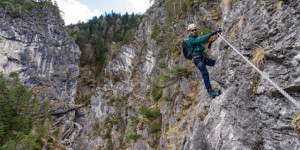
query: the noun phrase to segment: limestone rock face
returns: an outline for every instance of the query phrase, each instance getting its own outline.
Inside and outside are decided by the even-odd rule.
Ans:
[[[58,114],[54,124],[57,127],[61,127],[63,133],[71,132],[74,125],[73,122],[75,115],[74,106],[75,108],[74,100],[76,95],[77,81],[77,77],[79,74],[79,69],[77,59],[79,59],[81,54],[79,47],[76,44],[70,37],[62,24],[51,10],[45,11],[43,20],[37,20],[40,18],[35,18],[33,14],[24,19],[16,18],[6,15],[3,19],[4,9],[0,8],[0,14],[2,14],[0,20],[0,71],[7,75],[13,72],[17,72],[23,84],[32,91],[35,96],[40,100],[49,100],[52,105],[52,113]]]
[[[143,21],[140,25],[135,36],[135,42],[131,45],[122,47],[119,56],[105,68],[108,75],[119,75],[121,80],[116,82],[111,78],[106,78],[104,86],[98,87],[95,95],[91,100],[91,109],[84,109],[80,110],[78,122],[83,125],[82,131],[76,142],[71,147],[78,150],[88,146],[88,149],[103,148],[111,146],[115,149],[182,149],[186,150],[205,149],[300,149],[300,143],[291,126],[292,117],[300,110],[278,92],[220,38],[216,40],[210,52],[210,57],[217,60],[215,67],[208,67],[210,75],[212,87],[222,89],[222,95],[213,99],[209,97],[203,84],[201,72],[181,55],[175,55],[176,43],[187,36],[186,27],[191,23],[200,23],[199,29],[208,27],[201,23],[205,17],[205,22],[214,25],[219,24],[223,31],[222,35],[244,55],[249,59],[253,59],[255,52],[264,49],[264,61],[258,67],[275,82],[298,101],[300,96],[299,83],[300,24],[299,19],[300,1],[254,1],[246,0],[229,3],[225,1],[212,1],[194,7],[194,12],[184,17],[180,17],[175,24],[170,25],[171,30],[170,34],[176,33],[177,37],[169,43],[159,42],[151,38],[155,22],[163,28],[167,17],[163,2],[157,0],[147,12]],[[192,69],[192,74],[187,78],[183,77],[178,81],[163,90],[163,95],[169,94],[171,100],[166,101],[162,99],[157,102],[153,101],[150,84],[159,76],[177,65]],[[139,109],[143,104],[152,107],[158,106],[162,117],[161,128],[157,135],[149,130],[151,124],[139,113]],[[136,140],[127,140],[131,132],[142,136]],[[161,52],[165,47],[169,47],[164,56],[160,56]],[[135,118],[141,119],[135,127],[132,122]],[[216,9],[220,10],[219,17],[213,18]],[[167,69],[160,68],[161,61],[166,63]],[[172,38],[167,35],[161,32],[161,37]]]
[[[213,88],[218,88],[222,90],[222,94],[214,99],[210,98],[206,91],[200,71],[193,64],[182,56],[179,42],[187,37],[186,29],[189,24],[194,23],[199,24],[199,32],[212,25],[212,31],[220,27],[224,30],[222,35],[246,57],[250,60],[254,58],[254,52],[263,50],[263,62],[257,66],[275,82],[298,101],[300,101],[300,21],[300,1],[291,0],[281,1],[271,0],[267,1],[255,0],[227,1],[214,0],[202,3],[194,3],[190,6],[182,5],[182,13],[178,13],[171,24],[168,18],[168,11],[164,6],[164,0],[155,0],[153,6],[147,11],[143,20],[136,32],[134,41],[129,45],[122,46],[119,55],[105,67],[104,84],[95,88],[95,94],[90,98],[90,107],[81,107],[74,105],[74,99],[78,69],[76,60],[80,55],[79,49],[69,38],[64,30],[54,21],[45,25],[34,26],[28,29],[28,23],[12,19],[8,17],[0,19],[0,45],[1,51],[0,58],[0,70],[6,73],[17,71],[24,84],[29,88],[38,90],[41,98],[47,98],[53,101],[54,111],[57,117],[53,127],[62,126],[64,130],[61,142],[70,150],[116,149],[143,150],[161,149],[172,150],[182,149],[187,150],[207,150],[220,149],[224,150],[239,149],[300,149],[300,141],[294,132],[291,123],[292,119],[299,110],[295,105],[285,98],[262,77],[222,40],[218,38],[208,52],[210,57],[217,60],[216,65],[208,68]],[[186,72],[177,75],[176,81],[161,88],[152,84],[161,81],[164,75],[179,67],[187,68]],[[148,106],[148,118],[141,110],[142,106]],[[162,90],[161,97],[155,101],[155,92]],[[155,108],[159,108],[159,115],[153,115]],[[157,37],[152,36],[157,24]],[[33,32],[36,27],[44,34]]]

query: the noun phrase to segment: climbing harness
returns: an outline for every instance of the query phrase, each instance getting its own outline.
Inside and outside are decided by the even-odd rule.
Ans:
[[[208,57],[208,55],[207,54],[203,52],[203,53],[194,57],[193,58],[193,62],[194,60],[194,59],[198,58],[202,58],[202,62],[201,60],[196,66],[198,69],[202,64],[203,62],[204,64],[205,59],[207,61],[206,57],[207,59]]]
[[[286,97],[287,99],[293,103],[299,108],[300,108],[300,105],[298,101],[297,101],[287,93],[274,82],[264,73],[259,69],[250,61],[234,47],[222,36],[218,33],[219,36],[234,50],[248,63],[259,73],[273,85],[278,91],[282,93],[282,95]]]

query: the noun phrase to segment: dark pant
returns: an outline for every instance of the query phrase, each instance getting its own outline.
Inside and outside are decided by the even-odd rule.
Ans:
[[[195,57],[194,62],[197,67],[201,72],[204,80],[204,84],[205,84],[207,90],[211,88],[211,84],[210,83],[208,69],[207,71],[206,65],[210,66],[214,66],[216,61],[210,58],[204,57],[206,56],[202,56],[197,58],[196,59]]]

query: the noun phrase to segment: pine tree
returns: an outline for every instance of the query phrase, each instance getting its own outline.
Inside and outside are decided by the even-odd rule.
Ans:
[[[50,105],[49,101],[45,101],[41,104],[39,104],[37,99],[32,97],[31,92],[22,85],[19,78],[17,73],[11,73],[9,77],[10,78],[6,78],[3,73],[0,73],[0,150],[5,149],[15,149],[16,144],[22,143],[27,146],[30,149],[39,149],[40,145],[37,144],[37,141],[47,136],[49,132],[49,128],[44,125],[45,121],[50,115]],[[32,137],[34,136],[31,132],[34,124],[37,128],[35,129],[42,132],[36,137]],[[26,140],[35,140],[29,143],[23,143]],[[34,118],[39,114],[43,115],[38,119]]]

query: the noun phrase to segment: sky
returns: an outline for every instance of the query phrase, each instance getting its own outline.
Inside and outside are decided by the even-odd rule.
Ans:
[[[150,0],[56,0],[58,4],[58,6],[63,13],[62,15],[65,21],[66,25],[78,23],[78,21],[83,21],[85,22],[91,19],[95,16],[99,17],[100,15],[105,13],[105,12],[109,13],[113,11],[116,13],[126,14],[124,13],[128,12],[129,14],[133,13],[131,12],[143,14],[150,6]]]

